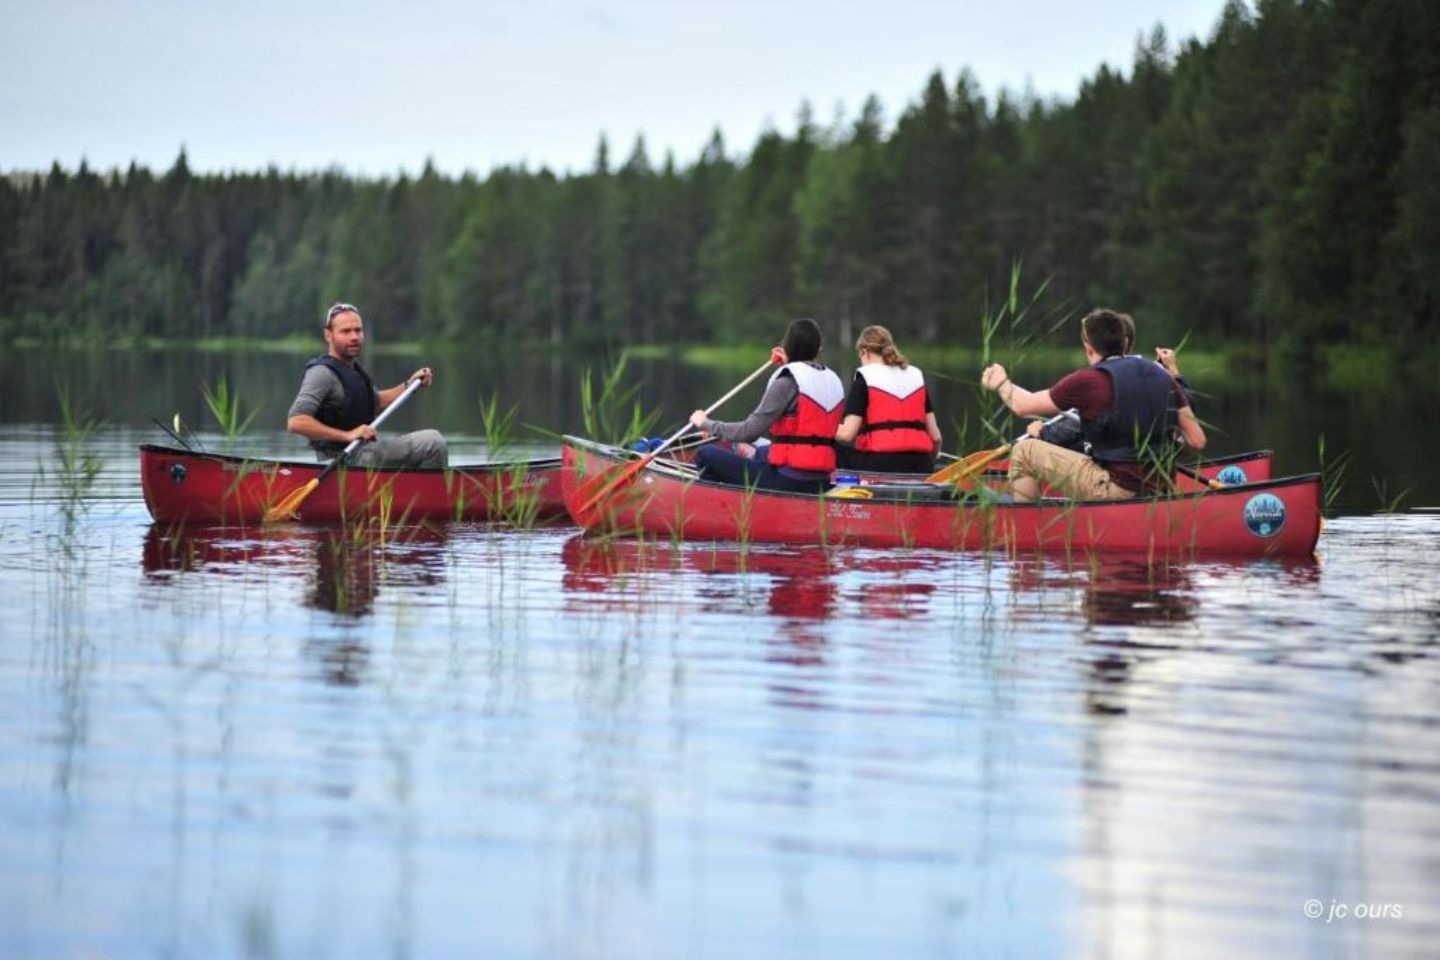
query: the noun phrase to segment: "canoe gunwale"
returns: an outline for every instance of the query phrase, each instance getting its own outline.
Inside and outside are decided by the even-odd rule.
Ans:
[[[139,445],[141,452],[176,458],[206,459],[248,467],[252,469],[285,468],[292,470],[319,472],[327,465],[327,461],[309,460],[289,460],[193,450],[160,444],[144,443]],[[562,461],[559,456],[528,460],[500,461],[471,464],[453,464],[446,467],[414,467],[368,466],[345,468],[357,472],[388,474],[443,475],[447,473],[488,473],[512,471],[523,466],[530,470],[547,469],[558,469]]]

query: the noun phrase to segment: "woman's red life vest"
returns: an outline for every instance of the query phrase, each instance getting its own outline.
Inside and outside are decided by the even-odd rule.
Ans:
[[[806,471],[829,472],[836,468],[835,436],[843,414],[844,387],[838,376],[827,368],[814,366],[807,362],[791,362],[777,371],[772,380],[788,370],[797,384],[798,395],[794,406],[771,425],[769,431],[772,441],[767,461],[774,466]]]
[[[899,367],[873,363],[861,366],[856,372],[865,381],[868,393],[866,414],[855,444],[856,450],[875,453],[932,452],[934,447],[926,427],[927,392],[922,371],[914,366]]]

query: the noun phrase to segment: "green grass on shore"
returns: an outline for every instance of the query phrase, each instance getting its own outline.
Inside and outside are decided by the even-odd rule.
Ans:
[[[1404,353],[1377,346],[1344,344],[1325,346],[1306,356],[1291,354],[1271,355],[1262,344],[1245,344],[1223,348],[1183,345],[1178,356],[1182,371],[1198,381],[1240,376],[1260,376],[1304,364],[1319,369],[1336,388],[1365,386],[1385,377],[1431,377],[1440,366],[1440,347]],[[277,338],[231,337],[169,338],[125,336],[99,342],[89,337],[46,339],[23,337],[9,341],[15,350],[135,350],[152,351],[185,350],[229,354],[246,352],[310,356],[324,350],[321,338],[294,334]],[[633,360],[660,361],[670,358],[693,366],[736,371],[751,369],[768,358],[771,344],[755,342],[730,344],[648,344],[614,348],[613,355],[627,354]],[[1030,371],[1046,376],[1078,366],[1084,359],[1078,347],[1050,342],[1012,346],[992,343],[991,358],[1023,377]],[[907,355],[915,364],[945,377],[967,382],[977,380],[984,361],[979,347],[916,344],[904,347]],[[475,345],[465,341],[380,340],[367,344],[367,351],[377,355],[419,357],[439,351],[471,350]],[[822,357],[842,372],[854,364],[852,351],[831,345]],[[516,353],[550,353],[554,347],[547,342],[513,344]]]

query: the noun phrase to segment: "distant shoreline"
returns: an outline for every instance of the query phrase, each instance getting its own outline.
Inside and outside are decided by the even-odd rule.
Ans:
[[[1302,366],[1324,371],[1336,382],[1362,384],[1377,376],[1425,376],[1440,363],[1440,350],[1405,353],[1371,346],[1339,345],[1317,348],[1312,357],[1270,356],[1262,345],[1246,344],[1228,348],[1184,347],[1178,356],[1184,373],[1205,381],[1218,377],[1251,377]],[[98,343],[92,338],[15,338],[6,345],[18,351],[49,350],[76,352],[190,351],[219,354],[244,352],[307,357],[323,351],[320,339],[299,335],[281,338],[211,337],[182,338],[124,337]],[[905,348],[906,355],[921,368],[950,371],[978,368],[989,360],[1043,370],[1056,370],[1080,365],[1079,349],[1047,343],[1017,345],[992,345],[988,359],[978,347],[919,345]],[[670,358],[687,365],[717,369],[749,368],[769,353],[770,344],[680,344],[618,345],[596,351],[594,345],[562,345],[558,353],[617,358],[624,354],[633,360],[655,361]],[[450,352],[488,349],[476,343],[450,340],[399,340],[367,344],[366,350],[373,355],[419,357],[439,351]],[[514,343],[510,349],[522,355],[557,351],[548,341]],[[850,363],[848,348],[837,354],[833,347],[821,356],[842,370]]]

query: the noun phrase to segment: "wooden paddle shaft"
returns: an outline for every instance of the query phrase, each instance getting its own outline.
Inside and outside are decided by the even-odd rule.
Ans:
[[[702,411],[708,416],[735,396],[775,364],[768,360],[765,364],[758,368],[723,396]],[[652,459],[692,429],[693,425],[687,421],[678,431],[665,440],[662,444],[648,455]]]

